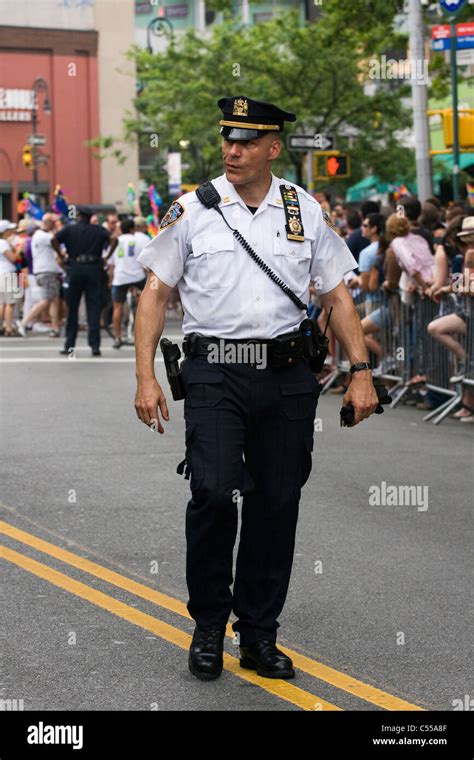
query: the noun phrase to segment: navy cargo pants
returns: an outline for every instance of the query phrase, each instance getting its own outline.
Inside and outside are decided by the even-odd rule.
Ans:
[[[232,609],[238,619],[232,626],[239,633],[241,646],[263,639],[276,641],[277,621],[285,603],[292,567],[300,493],[311,472],[315,412],[321,387],[303,358],[292,368],[277,371],[250,364],[209,363],[206,356],[197,356],[183,361],[182,372],[187,395],[184,406],[186,433],[186,460],[190,474],[191,497],[186,511],[186,537],[187,543],[186,576],[189,594],[188,611],[200,628],[225,627]],[[239,504],[242,520],[233,594],[230,589],[233,579],[233,549],[237,534]]]

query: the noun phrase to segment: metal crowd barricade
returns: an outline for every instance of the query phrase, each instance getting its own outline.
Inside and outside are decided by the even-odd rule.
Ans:
[[[334,384],[338,379],[342,375],[349,373],[350,364],[340,343],[336,340],[336,349],[333,358],[334,368],[320,380],[322,387],[322,394],[326,393]],[[361,319],[365,316],[366,310],[366,303],[367,293],[359,289],[353,293],[353,301]]]
[[[474,337],[472,323],[472,297],[468,295],[459,295],[455,297],[454,293],[451,297],[451,303],[455,305],[449,313],[457,312],[458,316],[461,309],[465,316],[465,332],[456,336],[464,350],[465,356],[463,362],[455,362],[452,357],[450,368],[453,376],[447,381],[453,385],[452,398],[428,414],[422,419],[427,420],[434,418],[433,423],[438,424],[452,411],[462,403],[463,393],[466,388],[471,391],[474,387],[474,350],[473,345]],[[458,302],[456,309],[456,298]]]
[[[374,339],[379,343],[382,353],[378,366],[374,369],[374,374],[386,380],[392,381],[394,385],[390,388],[392,393],[406,382],[410,374],[411,318],[411,307],[401,301],[400,296],[398,292],[384,292],[380,305],[380,328],[378,332],[373,334]]]
[[[422,419],[427,420],[436,417],[433,423],[437,424],[459,404],[460,398],[459,389],[450,389],[450,379],[456,372],[456,365],[454,356],[428,333],[428,325],[438,318],[454,312],[456,308],[456,298],[452,295],[444,296],[439,304],[427,298],[422,298],[416,294],[413,298],[413,304],[400,302],[399,343],[398,351],[403,363],[402,373],[403,383],[396,392],[391,406],[395,407],[409,390],[412,384],[411,379],[418,376],[426,377],[425,388],[448,397],[445,402]]]
[[[473,298],[474,294],[468,294],[464,296],[464,309],[466,316],[466,332],[464,345],[465,349],[464,376],[461,382],[462,387],[474,393],[474,337],[473,314],[474,310],[473,305]]]
[[[373,374],[391,382],[392,409],[398,404],[412,386],[411,380],[417,376],[426,377],[425,385],[427,389],[447,397],[445,402],[422,418],[438,424],[461,403],[463,386],[474,388],[474,331],[472,325],[472,298],[468,296],[463,297],[466,313],[466,336],[458,335],[466,351],[465,371],[462,376],[455,356],[429,334],[428,325],[439,317],[455,312],[458,308],[459,295],[447,294],[437,303],[428,298],[421,298],[417,293],[412,295],[381,291],[377,298],[368,303],[366,292],[359,292],[353,299],[362,319],[374,312],[374,321],[380,325],[379,330],[371,335],[379,346],[378,364]],[[322,381],[324,394],[341,375],[348,373],[350,364],[338,342],[335,360],[335,368]],[[377,365],[377,356],[372,355],[372,363]]]
[[[409,356],[409,350],[408,340],[410,333],[409,327],[411,314],[409,308],[400,303],[399,293],[388,294],[381,290],[368,299],[366,292],[360,291],[353,295],[354,303],[361,319],[377,312],[379,316],[380,328],[373,336],[380,345],[382,356],[378,360],[376,355],[371,354],[371,363],[377,365],[373,373],[396,384],[391,389],[400,387],[410,377],[408,362],[405,358]],[[340,376],[349,372],[350,364],[340,344],[336,344],[335,369],[321,380],[324,394],[333,385]]]
[[[455,312],[457,305],[455,293],[443,296],[439,306],[429,299],[425,299],[420,303],[419,312],[420,322],[419,326],[423,349],[426,354],[423,373],[427,376],[426,388],[439,394],[447,396],[447,400],[423,417],[424,421],[432,420],[433,424],[438,424],[452,411],[459,405],[462,395],[461,387],[459,383],[452,384],[451,378],[460,372],[456,356],[428,334],[428,326],[430,322]]]

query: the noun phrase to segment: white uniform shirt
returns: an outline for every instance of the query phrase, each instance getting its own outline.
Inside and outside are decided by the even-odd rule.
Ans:
[[[138,260],[143,266],[150,269],[170,288],[177,284],[184,312],[183,331],[224,338],[271,338],[297,329],[305,316],[256,264],[237,241],[218,212],[204,207],[193,191],[180,197],[178,202],[184,211],[176,220],[164,227],[139,255]],[[286,220],[280,187],[287,182],[272,175],[272,183],[265,198],[253,216],[231,183],[223,175],[212,181],[221,197],[220,207],[232,229],[236,227],[262,260],[307,304],[309,281],[316,282],[319,293],[326,293],[336,287],[343,279],[345,274],[358,266],[344,240],[323,220],[321,206],[307,192],[295,185],[298,195],[305,238],[304,242],[288,240],[285,228]]]
[[[140,282],[146,278],[146,273],[141,265],[138,263],[135,245],[135,239],[133,233],[119,235],[117,247],[108,262],[110,266],[114,266],[112,285],[116,286]]]

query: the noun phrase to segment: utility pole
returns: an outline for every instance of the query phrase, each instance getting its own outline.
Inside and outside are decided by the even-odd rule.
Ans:
[[[421,202],[433,195],[431,169],[429,128],[427,111],[428,105],[427,91],[428,83],[426,77],[417,78],[421,72],[425,72],[424,31],[422,8],[420,0],[409,0],[408,9],[409,42],[411,62],[411,81],[416,161],[416,169],[418,196]]]
[[[457,202],[460,198],[460,179],[459,174],[460,170],[459,161],[459,132],[458,109],[458,93],[457,70],[457,61],[456,54],[457,42],[456,25],[453,17],[450,21],[451,46],[450,51],[451,77],[452,96],[453,124],[453,200]]]
[[[196,13],[196,29],[199,34],[204,34],[206,28],[205,17],[206,11],[205,4],[205,0],[197,0]]]

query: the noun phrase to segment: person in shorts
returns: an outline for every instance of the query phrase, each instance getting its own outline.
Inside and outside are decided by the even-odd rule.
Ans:
[[[144,269],[137,261],[137,257],[141,249],[136,244],[134,233],[134,220],[125,218],[121,223],[121,234],[118,239],[118,245],[109,260],[109,267],[112,271],[113,330],[115,337],[113,347],[119,349],[124,343],[122,339],[122,331],[123,309],[129,288],[134,288],[141,293],[146,283],[146,274]]]
[[[20,335],[26,338],[26,327],[28,323],[39,321],[44,309],[48,306],[51,319],[51,326],[50,337],[59,337],[59,286],[58,269],[56,253],[52,245],[52,240],[57,220],[57,215],[47,212],[42,218],[40,228],[34,233],[31,243],[31,249],[34,275],[36,280],[38,300],[27,313],[23,314],[22,320],[17,322],[17,328]]]

